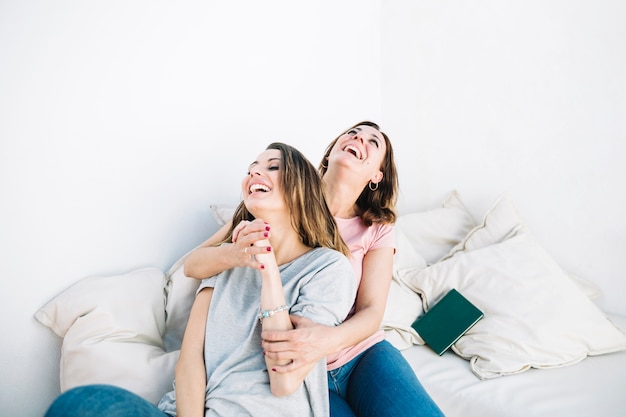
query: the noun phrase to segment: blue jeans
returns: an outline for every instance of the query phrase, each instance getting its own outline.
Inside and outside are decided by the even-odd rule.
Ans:
[[[443,413],[430,397],[417,378],[413,370],[402,354],[388,342],[384,340],[376,344],[340,368],[328,372],[331,417],[345,417],[350,416],[367,417],[371,416],[408,417],[412,416],[429,417],[435,416],[442,417]]]
[[[87,385],[68,390],[58,397],[49,408],[44,417],[160,417],[168,417],[161,411],[152,403],[129,391],[119,387],[107,385]]]

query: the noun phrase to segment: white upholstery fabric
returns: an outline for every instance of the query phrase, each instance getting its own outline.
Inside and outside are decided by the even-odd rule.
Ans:
[[[394,276],[383,321],[388,339],[401,348],[423,384],[448,417],[474,415],[482,417],[618,415],[626,409],[626,398],[622,394],[626,381],[626,350],[589,358],[573,366],[547,370],[523,372],[531,366],[552,367],[576,362],[587,356],[625,348],[624,336],[588,298],[600,296],[598,288],[584,280],[566,275],[533,238],[521,221],[509,196],[499,198],[478,227],[456,193],[452,192],[441,207],[431,211],[401,216],[398,225],[398,252],[394,261]],[[60,368],[62,390],[89,383],[110,383],[124,387],[155,403],[170,390],[180,343],[199,281],[185,277],[182,265],[186,254],[165,273],[153,268],[145,268],[119,275],[87,277],[63,291],[38,311],[34,317],[64,340]],[[440,358],[425,345],[410,325],[442,293],[453,285],[485,311],[485,318]],[[232,208],[213,207],[218,222],[230,215]],[[518,358],[520,350],[532,353],[532,360]],[[622,328],[626,328],[626,317],[612,317]],[[479,380],[512,373],[520,373],[514,377]],[[472,368],[459,354],[472,359]],[[547,354],[552,362],[537,360]]]
[[[482,380],[524,372],[531,368],[547,368],[569,365],[579,362],[589,355],[597,355],[626,349],[626,334],[612,324],[599,309],[536,241],[521,222],[510,196],[504,195],[496,201],[485,217],[483,224],[475,228],[440,262],[426,268],[399,270],[395,277],[421,296],[426,311],[451,288],[455,288],[484,312],[485,316],[452,346],[455,353],[469,360],[473,372]]]
[[[146,268],[115,276],[99,276],[84,278],[61,293],[34,314],[37,320],[54,331],[63,340],[60,367],[60,383],[62,392],[84,384],[103,383],[121,386],[155,403],[171,388],[178,351],[166,353],[163,343],[165,329],[163,281],[163,272],[154,268]]]
[[[404,264],[403,260],[407,258],[403,254],[405,240],[412,247],[405,249],[411,253],[415,253],[425,261],[426,265],[433,264],[449,252],[452,247],[459,243],[476,224],[471,214],[462,202],[457,191],[453,191],[444,201],[441,207],[427,211],[410,213],[399,216],[396,225],[396,231],[400,237],[397,258],[394,262],[397,269],[413,266]],[[407,259],[408,263],[412,261]]]
[[[573,366],[547,370],[533,370],[510,377],[482,380],[476,378],[467,365],[466,361],[449,350],[440,357],[426,346],[414,346],[401,352],[411,365],[420,381],[447,417],[529,417],[550,417],[559,416],[578,417],[601,416],[622,416],[626,408],[626,398],[623,388],[626,384],[626,351],[591,357]],[[626,316],[609,316],[621,328],[626,329]]]

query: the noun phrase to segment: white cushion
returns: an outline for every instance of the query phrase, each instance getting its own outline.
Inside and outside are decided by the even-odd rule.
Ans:
[[[456,253],[463,251],[469,251],[482,248],[494,244],[499,243],[507,239],[516,235],[518,231],[525,227],[519,216],[514,203],[511,197],[507,192],[498,197],[492,206],[488,210],[483,219],[482,223],[469,231],[466,236],[451,249],[441,260],[449,258]]]
[[[428,265],[435,263],[450,251],[455,245],[459,243],[476,224],[471,214],[466,208],[462,202],[457,191],[453,191],[444,201],[441,207],[427,211],[411,213],[399,216],[395,226],[399,236],[396,261],[396,269],[414,266],[406,264],[410,259],[406,261],[402,254],[407,242],[411,244],[411,253],[416,253]]]
[[[396,223],[395,228],[395,246],[396,250],[393,261],[393,270],[394,272],[400,269],[409,268],[424,268],[427,266],[426,261],[418,251],[413,244],[402,228]]]
[[[462,202],[457,191],[452,191],[445,199],[440,207],[422,212],[415,212],[399,216],[395,226],[396,246],[396,251],[393,262],[393,271],[394,277],[399,270],[411,268],[416,270],[426,268],[427,264],[437,261],[459,243],[475,225],[473,218]],[[423,341],[411,327],[414,320],[423,313],[421,298],[394,278],[391,284],[385,311],[381,326],[385,331],[387,340],[399,349],[405,349],[415,344],[423,344]]]
[[[217,204],[212,204],[209,206],[213,216],[215,220],[218,225],[222,226],[232,219],[234,213],[237,207],[229,206],[224,206]]]
[[[188,277],[184,274],[184,261],[188,255],[200,246],[199,245],[188,252],[175,262],[165,274],[165,286],[166,302],[165,309],[166,313],[164,342],[166,350],[169,351],[180,349],[182,340],[196,292],[201,280]],[[213,218],[220,227],[230,221],[236,209],[237,206],[216,204],[210,204],[209,207]]]
[[[579,362],[589,355],[598,355],[626,349],[626,334],[616,327],[537,242],[520,220],[510,197],[506,195],[497,200],[482,224],[473,230],[443,261],[424,269],[406,269],[398,272],[397,278],[422,297],[425,311],[452,287],[458,290],[484,312],[485,316],[452,346],[453,351],[470,362],[471,369],[481,380],[524,372],[531,368],[548,368],[569,365]]]
[[[466,252],[478,249],[502,242],[514,236],[521,231],[528,233],[530,232],[523,222],[520,216],[513,200],[509,193],[502,193],[487,211],[480,225],[475,227],[440,260],[448,259],[458,252]],[[589,281],[569,273],[567,274],[587,296],[592,299],[598,299],[602,294],[601,288]]]
[[[38,321],[52,330],[63,339],[60,367],[60,383],[62,392],[80,385],[100,383],[116,385],[127,389],[156,404],[165,393],[171,390],[178,352],[165,352],[162,338],[165,331],[165,319],[163,283],[164,275],[160,270],[153,268],[145,268],[115,276],[97,276],[84,278],[62,292],[36,312],[35,316]]]
[[[172,265],[165,275],[165,293],[166,297],[165,310],[165,328],[164,343],[166,351],[171,351],[180,349],[182,340],[196,292],[202,280],[187,277],[184,273],[184,260],[196,247],[183,256]]]

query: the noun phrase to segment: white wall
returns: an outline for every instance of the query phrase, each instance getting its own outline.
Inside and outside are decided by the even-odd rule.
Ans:
[[[597,302],[608,311],[626,313],[626,282],[623,262],[626,256],[626,195],[624,191],[626,169],[626,3],[612,0],[592,1],[441,1],[382,0],[383,121],[395,140],[402,192],[399,208],[403,211],[436,207],[450,190],[457,189],[479,222],[495,198],[506,190],[512,194],[522,218],[541,243],[565,270],[600,285],[605,295]]]
[[[297,146],[317,164],[325,146],[339,131],[364,118],[380,119],[380,2],[372,0],[304,2],[280,1],[127,1],[81,2],[63,1],[1,1],[0,8],[0,256],[3,273],[0,301],[2,340],[0,360],[0,415],[40,416],[58,392],[59,339],[33,319],[34,312],[57,293],[86,275],[118,273],[149,265],[165,268],[215,230],[208,206],[212,203],[237,203],[240,197],[239,185],[248,165],[271,141],[280,140]]]
[[[626,202],[623,192],[626,115],[626,6],[617,1],[480,1],[354,0],[310,2],[121,1],[95,2],[0,1],[0,259],[4,274],[0,294],[0,328],[3,334],[0,361],[0,401],[3,415],[39,417],[58,391],[59,339],[33,319],[33,313],[55,294],[86,275],[124,272],[147,264],[165,268],[215,229],[207,205],[239,201],[239,181],[249,161],[272,139],[295,144],[317,163],[326,143],[348,124],[368,118],[381,122],[394,142],[402,187],[401,212],[434,208],[450,190],[457,188],[478,220],[499,193],[510,190],[528,226],[565,269],[613,290],[600,301],[608,310],[625,312],[620,299],[626,291],[621,263],[626,251]]]

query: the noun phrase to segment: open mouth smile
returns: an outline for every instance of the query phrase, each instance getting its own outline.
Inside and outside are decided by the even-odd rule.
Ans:
[[[269,192],[270,190],[271,189],[267,186],[263,184],[259,183],[255,183],[249,186],[249,194],[251,194],[255,192]]]
[[[357,159],[361,160],[362,158],[362,154],[360,150],[356,147],[351,145],[348,145],[343,148],[344,151],[352,153]]]

